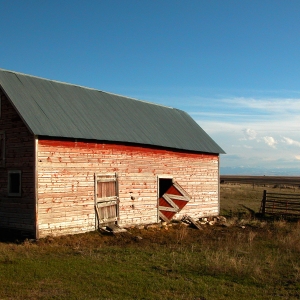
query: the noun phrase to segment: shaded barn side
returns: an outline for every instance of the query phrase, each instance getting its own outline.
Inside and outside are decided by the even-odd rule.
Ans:
[[[151,147],[116,144],[70,140],[52,140],[40,139],[38,143],[38,229],[41,237],[50,234],[62,234],[82,232],[95,229],[97,225],[95,215],[94,203],[95,189],[95,181],[94,174],[117,174],[119,202],[118,224],[122,226],[141,224],[154,223],[158,221],[158,214],[159,178],[172,178],[182,186],[191,196],[191,200],[175,218],[179,218],[186,213],[194,218],[210,215],[217,215],[219,211],[219,206],[218,202],[219,156],[215,154],[202,154],[185,151],[175,151]]]
[[[34,136],[27,128],[22,120],[6,97],[1,92],[1,107],[0,130],[1,144],[0,183],[0,227],[7,228],[16,229],[29,232],[35,235],[35,174],[34,170],[35,162],[34,148],[35,142]],[[14,185],[20,183],[21,185],[21,195],[14,195]],[[20,175],[20,181],[17,180]]]

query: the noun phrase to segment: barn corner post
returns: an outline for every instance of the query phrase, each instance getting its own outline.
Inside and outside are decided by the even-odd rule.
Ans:
[[[157,194],[156,198],[157,196],[157,223],[161,222],[160,221],[159,208],[159,178],[160,178],[158,174],[156,177],[156,180]]]
[[[220,215],[221,209],[221,197],[220,182],[220,155],[218,155],[218,180],[217,178],[218,182],[218,213],[216,214]]]
[[[35,217],[34,220],[35,224],[34,225],[35,229],[34,236],[35,234],[35,239],[39,239],[39,233],[38,214],[38,136],[35,135],[34,138],[34,181],[34,199],[35,203],[34,208],[34,213]]]
[[[266,202],[267,194],[267,190],[264,190],[263,192],[262,207],[262,215],[264,218],[265,214]]]

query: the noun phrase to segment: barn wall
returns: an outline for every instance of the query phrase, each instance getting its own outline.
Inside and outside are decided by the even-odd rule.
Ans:
[[[196,217],[218,214],[218,168],[219,160],[218,155],[183,153],[165,150],[144,148],[144,147],[70,141],[38,140],[38,219],[40,236],[82,232],[95,229],[94,194],[94,173],[117,173],[118,177],[120,204],[120,215],[119,224],[122,226],[143,223],[150,223],[157,222],[157,176],[164,174],[174,178],[193,198],[181,212],[181,215],[186,214]]]
[[[7,98],[0,92],[1,102],[0,132],[4,132],[5,138],[5,164],[0,167],[0,227],[16,229],[28,232],[35,236],[35,218],[34,173],[34,137],[29,131]],[[8,171],[13,171],[17,170],[21,171],[21,181],[22,191],[21,196],[15,197],[8,197]]]

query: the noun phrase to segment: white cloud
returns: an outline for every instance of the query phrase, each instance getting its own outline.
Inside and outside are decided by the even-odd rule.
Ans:
[[[268,145],[273,148],[275,148],[275,146],[277,143],[277,142],[274,138],[269,136],[265,136],[263,139],[267,145]]]
[[[236,98],[224,98],[213,99],[204,103],[201,100],[188,108],[194,110],[190,113],[204,130],[225,150],[227,154],[222,156],[221,162],[221,166],[236,167],[244,165],[261,168],[280,168],[283,170],[295,167],[295,162],[300,163],[300,154],[298,150],[300,146],[299,134],[300,128],[300,99],[278,98]],[[231,155],[238,158],[234,160],[230,159]],[[277,150],[270,152],[270,148]]]
[[[220,121],[217,119],[214,121],[213,117],[211,120],[207,121],[200,120],[196,119],[196,121],[207,133],[218,132],[227,132],[225,133],[239,132],[241,131],[243,127],[241,125],[237,124],[233,123],[235,122]]]
[[[244,118],[244,122],[241,120],[236,120],[231,118],[225,119],[226,118],[211,117],[210,120],[202,120],[198,118],[195,118],[199,125],[209,134],[219,132],[219,133],[230,134],[237,133],[240,135],[239,138],[245,138],[245,128],[251,128],[251,130],[255,131],[257,135],[257,139],[261,135],[267,136],[271,136],[275,134],[280,134],[282,136],[297,134],[300,130],[300,118],[299,120],[295,117],[291,115],[289,118],[283,119],[280,120],[279,116],[276,116],[272,119],[254,118],[252,119],[248,118]]]
[[[236,106],[244,107],[257,110],[260,110],[266,113],[271,112],[276,113],[287,113],[294,112],[292,113],[300,112],[300,99],[286,98],[259,99],[249,98],[239,97],[241,98],[224,99],[223,101],[227,103],[229,103]]]
[[[290,138],[284,137],[283,138],[283,142],[287,144],[288,145],[294,145],[300,147],[300,142],[294,140]]]
[[[248,128],[249,129],[244,129],[243,131],[244,135],[247,140],[252,140],[256,139],[257,134],[255,130]]]

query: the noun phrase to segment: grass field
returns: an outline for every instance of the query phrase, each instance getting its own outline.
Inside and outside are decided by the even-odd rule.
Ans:
[[[147,229],[132,228],[129,232],[113,236],[100,234],[96,232],[72,236],[42,239],[38,241],[8,242],[0,242],[0,299],[199,299],[300,299],[300,223],[281,220],[264,221],[254,218],[259,209],[264,186],[257,186],[238,184],[223,184],[221,188],[221,212],[228,217],[226,224],[204,225],[202,231],[173,222],[172,226]],[[292,189],[288,192],[300,192]]]
[[[236,182],[225,184],[220,184],[221,206],[221,214],[227,216],[237,216],[240,218],[244,216],[249,218],[250,216],[254,217],[260,210],[261,202],[264,190],[275,193],[300,194],[300,188],[293,185],[289,185],[288,183],[284,185],[270,183],[266,182],[262,184],[245,184],[241,182]]]

